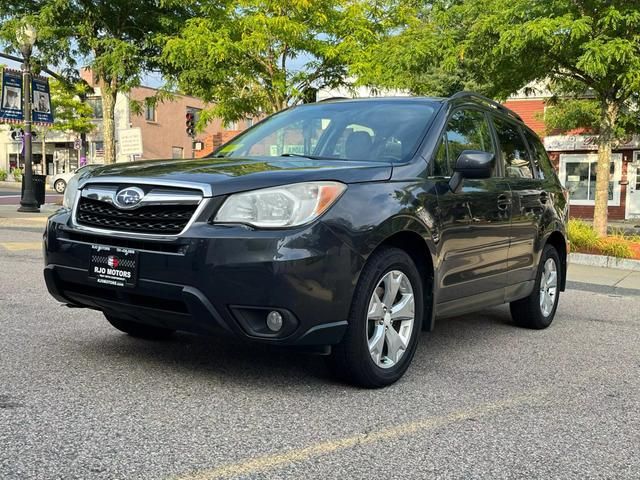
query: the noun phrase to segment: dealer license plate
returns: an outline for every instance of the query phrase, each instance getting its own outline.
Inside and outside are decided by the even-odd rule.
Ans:
[[[134,250],[130,249],[97,245],[92,245],[91,250],[91,256],[89,270],[89,279],[99,284],[120,287],[128,287],[135,286],[137,277],[138,259],[138,252]]]

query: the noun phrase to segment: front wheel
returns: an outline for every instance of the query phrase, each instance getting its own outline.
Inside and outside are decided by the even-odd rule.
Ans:
[[[555,248],[550,245],[546,245],[543,250],[538,268],[534,290],[529,296],[510,303],[510,309],[513,320],[519,326],[535,329],[545,329],[552,323],[558,304],[560,291],[561,265],[559,256]]]
[[[397,248],[385,247],[372,254],[364,268],[354,295],[349,320],[349,326],[342,342],[334,348],[329,360],[330,366],[337,375],[351,383],[370,388],[382,387],[393,383],[403,376],[412,360],[417,346],[423,313],[423,288],[421,279],[415,264],[406,252]]]
[[[165,328],[152,326],[115,317],[114,316],[105,314],[106,319],[111,325],[117,329],[134,337],[156,340],[165,339],[171,336],[174,332],[174,330]]]

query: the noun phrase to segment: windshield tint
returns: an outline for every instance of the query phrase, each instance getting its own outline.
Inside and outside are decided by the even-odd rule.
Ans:
[[[214,156],[252,157],[303,156],[326,159],[405,162],[413,155],[435,112],[437,104],[423,101],[381,101],[373,102],[364,101],[309,104],[290,109],[274,115],[215,151]]]

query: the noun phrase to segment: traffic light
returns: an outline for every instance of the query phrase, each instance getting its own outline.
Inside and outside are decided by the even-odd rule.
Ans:
[[[187,112],[186,117],[186,132],[188,136],[193,137],[195,136],[195,117],[193,112]]]

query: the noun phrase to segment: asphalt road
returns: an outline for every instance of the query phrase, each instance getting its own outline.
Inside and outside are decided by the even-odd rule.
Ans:
[[[555,323],[546,331],[530,331],[511,326],[507,308],[503,307],[440,322],[432,334],[423,334],[414,363],[402,381],[382,391],[360,390],[332,381],[321,358],[248,346],[220,338],[203,338],[180,333],[168,342],[141,342],[116,331],[96,312],[65,309],[48,297],[41,276],[42,263],[39,252],[14,246],[0,251],[0,479],[205,479],[212,478],[289,479],[439,478],[534,479],[640,479],[640,296],[622,297],[572,290],[563,294]],[[34,249],[40,236],[34,231],[0,229],[0,242],[31,241]]]

